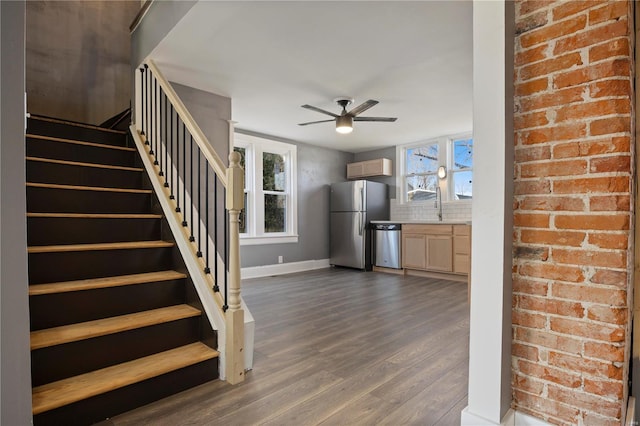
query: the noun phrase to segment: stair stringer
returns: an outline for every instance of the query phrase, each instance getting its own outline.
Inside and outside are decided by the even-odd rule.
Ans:
[[[160,180],[158,167],[153,165],[146,149],[144,142],[136,130],[135,125],[131,125],[129,130],[155,193],[175,240],[176,244],[182,257],[211,326],[218,333],[219,371],[220,379],[225,380],[226,342],[226,331],[224,315],[222,308],[224,302],[220,293],[213,291],[213,280],[208,278],[204,271],[205,264],[196,255],[196,248],[193,243],[189,241],[189,236],[186,228],[182,226],[182,220],[175,212],[175,203],[169,199],[170,193]],[[253,344],[249,347],[244,346],[246,350],[253,349]]]

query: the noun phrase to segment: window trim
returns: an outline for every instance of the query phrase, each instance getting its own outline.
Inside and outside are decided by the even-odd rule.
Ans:
[[[233,147],[240,147],[245,149],[245,164],[247,168],[245,172],[245,191],[247,195],[247,214],[246,233],[240,233],[240,245],[254,245],[292,243],[298,242],[297,219],[297,146],[260,137],[238,133],[234,133]],[[285,222],[286,232],[264,232],[264,195],[274,191],[265,191],[262,187],[263,166],[262,155],[264,151],[285,156],[286,183],[284,192],[277,195],[287,195],[287,202]]]

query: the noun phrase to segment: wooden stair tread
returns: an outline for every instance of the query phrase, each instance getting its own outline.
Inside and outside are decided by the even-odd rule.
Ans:
[[[30,161],[41,162],[45,163],[58,164],[74,166],[106,169],[117,170],[132,171],[137,172],[141,172],[145,169],[141,168],[122,166],[112,165],[93,163],[81,162],[64,160],[43,158],[39,157],[33,157],[27,156],[25,160]]]
[[[126,386],[217,357],[218,352],[199,342],[191,344],[124,363],[36,387],[32,390],[32,410],[35,415]]]
[[[89,124],[70,121],[48,117],[41,116],[30,114],[29,118],[33,120],[43,121],[63,124],[77,127],[81,127],[96,130],[124,135],[126,134],[126,131],[111,129]]]
[[[154,214],[142,213],[138,214],[132,213],[27,213],[27,217],[34,218],[65,218],[88,219],[159,219],[163,217],[161,214]]]
[[[33,285],[29,286],[29,295],[33,296],[96,289],[148,283],[174,280],[187,278],[186,274],[170,270],[164,271],[136,274],[99,278],[70,281],[51,283]]]
[[[54,189],[74,190],[85,191],[111,192],[130,193],[150,194],[153,190],[140,189],[118,188],[99,187],[83,186],[73,185],[55,184],[39,183],[27,182],[26,185],[28,187],[34,187]]]
[[[46,141],[65,143],[80,145],[89,146],[100,148],[118,150],[123,151],[134,152],[137,150],[134,148],[126,147],[114,145],[104,144],[79,140],[77,140],[47,136],[31,134],[26,134],[26,138],[33,139],[48,140]]]
[[[118,242],[114,243],[75,244],[54,245],[44,246],[32,246],[28,247],[28,253],[49,253],[64,252],[87,251],[119,250],[126,249],[134,249],[157,248],[172,247],[175,243],[159,240],[152,240],[150,241]]]
[[[39,349],[62,344],[135,329],[197,316],[201,314],[200,310],[188,305],[183,304],[118,316],[35,331],[31,332],[31,350]]]

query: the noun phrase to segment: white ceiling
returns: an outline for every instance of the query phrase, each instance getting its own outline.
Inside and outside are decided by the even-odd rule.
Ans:
[[[151,55],[170,80],[229,97],[232,101],[232,115],[239,128],[345,151],[356,152],[419,141],[438,136],[471,131],[472,125],[472,1],[279,1],[236,1],[230,2],[200,1],[187,13]],[[355,122],[352,134],[337,135],[334,122],[301,127],[296,123],[327,119],[331,117],[299,107],[306,103],[338,114],[341,110],[332,100],[340,95],[356,98],[353,107],[371,98],[381,102],[361,115],[399,117],[395,123]]]

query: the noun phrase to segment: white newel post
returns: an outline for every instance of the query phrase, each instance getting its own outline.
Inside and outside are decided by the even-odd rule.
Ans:
[[[231,385],[244,381],[244,312],[241,307],[240,290],[241,277],[240,266],[239,217],[244,202],[244,173],[240,165],[240,154],[232,151],[229,156],[230,165],[227,171],[227,179],[228,183],[226,201],[226,207],[229,213],[229,277],[228,298],[227,302],[228,308],[225,313],[226,319],[226,378]]]

